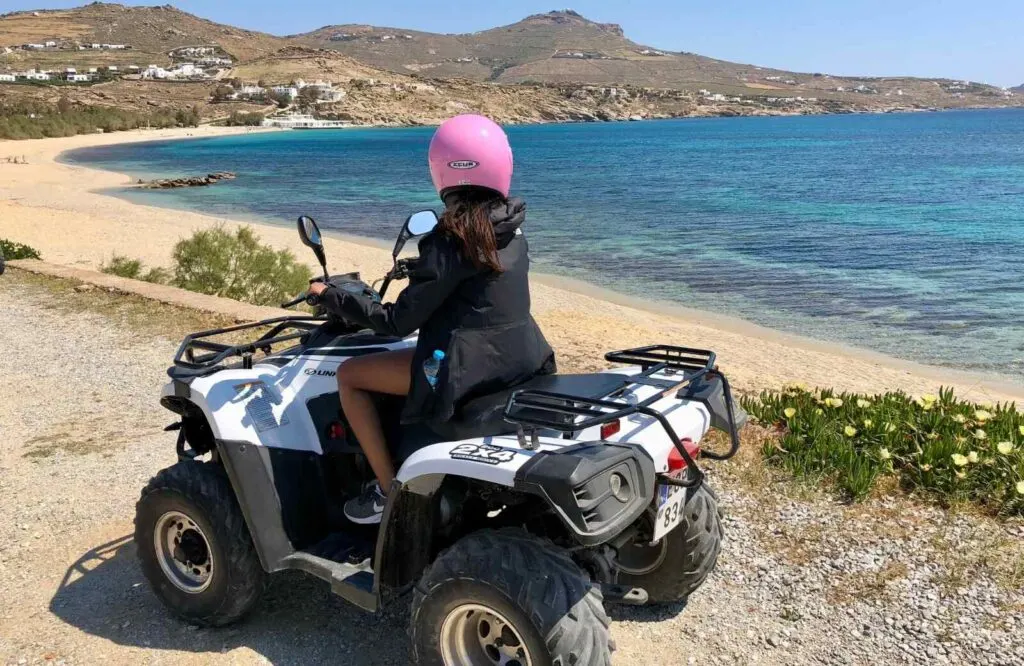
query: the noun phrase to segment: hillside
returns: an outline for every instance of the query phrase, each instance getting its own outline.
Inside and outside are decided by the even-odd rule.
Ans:
[[[1020,84],[1022,85],[1009,89],[1016,94],[1024,94],[1024,84]]]
[[[628,39],[619,25],[594,22],[569,9],[530,16],[518,23],[472,34],[444,35],[360,25],[329,26],[290,38],[311,46],[336,50],[359,60],[387,70],[442,78],[459,77],[513,84],[522,83],[609,85],[696,91],[703,89],[727,95],[812,96],[871,106],[879,105],[885,96],[905,105],[953,107],[974,104],[990,104],[1005,97],[999,88],[942,79],[933,80],[904,77],[836,77],[818,73],[798,73],[719,60],[684,52],[668,52],[639,44]]]
[[[288,40],[263,33],[240,29],[206,20],[167,5],[152,7],[134,7],[98,2],[74,9],[15,12],[0,16],[0,47],[53,40],[66,47],[58,51],[16,52],[5,56],[8,64],[20,66],[58,66],[73,59],[78,65],[105,65],[114,60],[131,61],[143,67],[149,64],[164,64],[170,61],[169,51],[181,47],[217,45],[235,61],[245,61],[271,53],[287,45]],[[75,50],[74,44],[113,43],[125,45],[127,49],[118,53]]]
[[[36,68],[61,73],[68,69],[104,68],[105,78],[80,85],[57,80],[0,82],[0,102],[57,103],[62,97],[77,104],[116,106],[135,110],[201,107],[204,118],[223,118],[232,110],[269,109],[265,100],[211,103],[220,82],[275,85],[322,79],[334,82],[340,100],[316,105],[318,114],[363,123],[398,125],[435,123],[455,113],[473,110],[490,114],[502,122],[591,121],[718,115],[776,115],[884,111],[1024,104],[1024,91],[1017,95],[983,84],[942,79],[833,77],[825,74],[802,74],[713,59],[690,53],[660,51],[629,40],[619,25],[594,22],[570,10],[534,15],[514,24],[471,34],[445,35],[391,28],[350,25],[329,26],[306,34],[282,37],[214,23],[171,7],[136,7],[97,3],[73,9],[14,12],[0,16],[0,75]],[[199,56],[217,61],[205,73],[172,81],[141,80],[136,68],[180,66]]]

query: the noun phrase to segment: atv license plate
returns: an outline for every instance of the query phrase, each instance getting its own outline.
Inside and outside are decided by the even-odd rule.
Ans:
[[[682,487],[670,485],[658,485],[658,507],[655,521],[653,542],[657,542],[678,525],[682,521],[685,507],[686,489]]]

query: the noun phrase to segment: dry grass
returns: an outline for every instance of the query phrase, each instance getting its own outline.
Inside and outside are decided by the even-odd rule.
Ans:
[[[189,333],[232,325],[238,323],[228,317],[157,302],[135,295],[93,287],[83,292],[79,282],[34,274],[14,268],[8,271],[0,280],[15,288],[19,286],[43,290],[47,297],[39,301],[40,306],[68,313],[89,312],[105,317],[120,328],[133,334],[158,336],[172,340],[179,340]],[[239,342],[252,336],[251,331],[246,334],[226,335],[224,341]]]

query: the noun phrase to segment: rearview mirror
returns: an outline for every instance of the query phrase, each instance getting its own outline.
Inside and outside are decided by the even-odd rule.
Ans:
[[[301,240],[304,244],[312,249],[318,261],[323,269],[325,277],[327,277],[326,260],[321,233],[316,223],[311,217],[302,215],[298,218],[297,225],[299,235]]]
[[[424,210],[413,214],[408,217],[398,237],[393,252],[393,258],[397,259],[399,254],[406,243],[410,238],[424,235],[433,231],[438,223],[438,219],[436,213],[432,210]]]

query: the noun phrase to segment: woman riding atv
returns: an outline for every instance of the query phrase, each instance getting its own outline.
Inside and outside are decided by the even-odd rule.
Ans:
[[[383,303],[322,283],[314,283],[310,289],[330,312],[381,334],[404,337],[420,330],[416,350],[391,351],[355,358],[339,366],[337,377],[342,409],[378,481],[344,506],[345,515],[356,524],[379,523],[395,472],[372,393],[407,396],[401,422],[439,424],[452,418],[459,404],[469,398],[519,384],[535,376],[555,372],[554,354],[530,313],[528,245],[520,227],[525,220],[525,201],[509,197],[513,167],[512,151],[504,131],[495,122],[478,115],[461,115],[444,122],[433,136],[428,153],[432,181],[446,207],[434,232],[419,240],[419,258],[409,276],[409,284],[392,303]],[[433,387],[424,370],[424,365],[439,350],[445,355]]]

